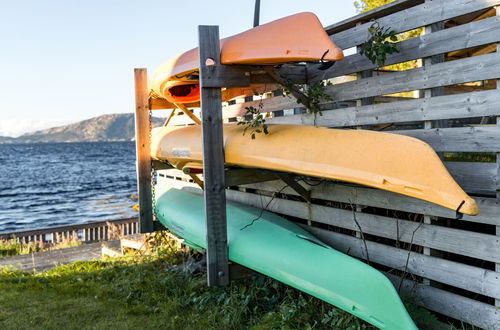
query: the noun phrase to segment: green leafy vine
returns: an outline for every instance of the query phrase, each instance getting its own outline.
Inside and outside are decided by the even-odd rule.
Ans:
[[[237,125],[245,125],[243,132],[243,137],[249,130],[252,139],[256,139],[256,134],[264,133],[265,135],[269,134],[268,127],[265,123],[266,121],[262,113],[263,107],[262,94],[257,93],[255,94],[260,96],[260,101],[257,108],[251,106],[245,107],[246,112],[244,116],[252,116],[252,118],[248,120],[246,119],[238,122]]]
[[[379,22],[375,22],[367,29],[370,34],[370,38],[362,45],[360,52],[361,55],[365,55],[372,63],[380,67],[384,65],[388,54],[398,53],[399,51],[395,42],[398,40],[396,32],[389,27],[380,26]]]
[[[292,84],[294,83],[289,80],[284,80],[283,85],[280,89],[284,96],[294,95],[297,99],[297,103],[302,104],[308,109],[310,113],[314,115],[314,125],[316,125],[316,117],[318,114],[322,117],[322,113],[320,105],[322,102],[333,101],[332,97],[326,92],[326,87],[333,85],[330,81],[320,81],[309,84],[299,85]]]

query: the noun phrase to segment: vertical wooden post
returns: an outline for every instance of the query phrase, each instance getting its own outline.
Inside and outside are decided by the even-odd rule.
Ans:
[[[134,73],[135,99],[136,106],[135,109],[135,131],[137,164],[136,165],[139,200],[139,212],[140,233],[153,232],[152,192],[151,189],[151,170],[150,147],[150,130],[148,97],[147,78],[147,70],[144,68],[135,68]]]
[[[208,286],[220,286],[228,284],[229,280],[227,242],[226,203],[224,184],[224,161],[222,120],[221,89],[205,87],[205,82],[220,63],[220,46],[218,26],[199,26],[200,83],[201,91],[203,162],[204,193],[206,224]]]
[[[497,152],[496,155],[497,173],[496,178],[496,198],[500,200],[500,153]],[[495,9],[497,18],[500,17],[500,6],[496,6]],[[499,93],[500,91],[500,79],[496,79],[496,88]],[[496,233],[497,237],[500,237],[500,225],[496,225]],[[495,264],[495,268],[496,272],[500,273],[500,262]],[[500,309],[500,299],[496,299],[495,302],[495,306]],[[500,116],[499,116],[497,117],[496,118],[496,124],[500,129]],[[496,48],[496,52],[500,54],[500,43],[497,43]]]
[[[427,98],[444,95],[444,86],[437,87],[423,90],[423,97]],[[429,66],[433,64],[440,63],[444,62],[445,59],[444,54],[439,54],[434,56],[422,59],[423,66]],[[429,121],[424,121],[424,129],[439,128],[443,128],[448,126],[446,118],[445,120]],[[424,34],[428,34],[444,29],[444,22],[438,22],[424,27]],[[435,255],[436,251],[428,247],[424,246],[423,249],[423,255]],[[424,224],[432,224],[432,217],[428,215],[424,215]],[[428,285],[432,284],[431,283],[430,279],[424,278],[423,283]],[[443,159],[443,153],[438,153],[441,159]]]

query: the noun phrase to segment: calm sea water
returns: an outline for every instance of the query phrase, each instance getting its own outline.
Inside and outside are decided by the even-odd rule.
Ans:
[[[94,143],[56,143],[0,145],[0,232],[12,231],[129,217],[137,215],[131,207],[135,202],[131,195],[136,194],[135,161],[135,147],[133,142],[98,142]]]

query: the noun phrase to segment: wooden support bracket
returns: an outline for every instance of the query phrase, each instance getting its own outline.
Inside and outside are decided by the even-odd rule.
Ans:
[[[278,173],[277,176],[302,197],[306,202],[311,203],[312,203],[311,194],[310,196],[310,191],[306,190],[305,188],[295,181],[291,175],[283,173]]]
[[[175,103],[175,106],[179,109],[193,121],[196,125],[200,125],[201,123],[200,119],[194,115],[192,111],[188,109],[189,108],[185,105],[181,103]]]
[[[254,183],[269,181],[277,179],[276,174],[252,169],[227,169],[225,172],[225,186],[227,187],[240,185]]]
[[[270,77],[271,76],[274,80],[276,82],[289,89],[290,93],[298,100],[300,100],[303,105],[310,110],[311,106],[308,97],[296,87],[290,84],[289,81],[282,77],[276,69],[272,67],[268,67],[267,66],[266,71]]]

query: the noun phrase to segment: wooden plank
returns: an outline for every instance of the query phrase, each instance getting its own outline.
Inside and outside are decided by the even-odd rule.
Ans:
[[[496,183],[497,187],[496,188],[496,197],[500,202],[500,152],[496,152],[496,157],[497,173],[494,175],[492,177]],[[500,18],[500,6],[495,6],[495,12],[496,18]],[[500,79],[496,79],[496,91],[500,93]],[[500,309],[500,299],[495,299],[495,305],[497,309]],[[500,128],[500,116],[496,116],[496,126]],[[500,225],[496,227],[496,234],[499,239],[500,237]],[[500,54],[500,43],[496,43],[496,52]],[[496,263],[495,268],[497,272],[500,272],[500,263]]]
[[[65,231],[76,231],[89,228],[101,227],[105,226],[109,223],[113,225],[118,225],[128,223],[137,223],[139,218],[133,217],[135,218],[130,218],[115,220],[111,220],[95,222],[79,224],[75,224],[64,226],[60,226],[41,228],[30,230],[0,233],[0,239],[4,239],[19,238],[28,236],[41,235],[64,232]]]
[[[150,144],[150,133],[151,127],[149,115],[149,93],[147,85],[147,70],[142,68],[134,69],[135,97],[135,133],[136,147],[137,169],[137,179],[139,199],[139,213],[140,233],[153,232],[153,219],[152,198]]]
[[[225,172],[225,186],[227,187],[239,185],[267,181],[276,180],[276,175],[268,172],[251,169],[230,169]]]
[[[397,102],[356,107],[342,108],[329,111],[323,111],[322,116],[318,116],[316,120],[317,126],[337,127],[363,125],[374,125],[414,121],[434,120],[491,116],[496,116],[500,115],[500,94],[495,90],[489,90],[462,94],[433,97],[428,99],[415,99]],[[292,124],[313,125],[313,117],[308,114],[300,114],[292,116],[280,117],[267,119],[267,123],[286,124],[284,123]],[[265,111],[268,111],[268,104],[272,103],[268,101],[264,106]],[[275,107],[271,106],[269,111],[274,111]]]
[[[356,26],[360,22],[362,23],[377,19],[406,9],[415,6],[424,2],[424,0],[396,0],[389,3],[359,14],[350,18],[341,21],[325,27],[325,31],[329,34],[334,34],[348,29]]]
[[[250,75],[249,68],[244,67],[240,66],[221,66],[219,60],[218,65],[210,66],[206,66],[200,67],[200,75],[204,75],[204,86],[214,88],[219,87],[245,87],[250,85]]]
[[[402,295],[412,298],[418,304],[428,309],[451,317],[479,327],[485,329],[495,330],[500,329],[500,314],[494,306],[468,298],[436,288],[413,281],[404,279],[401,290]],[[397,288],[400,282],[400,277],[386,273],[385,274]]]
[[[295,98],[286,96],[277,96],[275,97],[263,99],[262,101],[259,100],[225,106],[223,109],[223,117],[226,118],[238,117],[243,116],[246,112],[246,107],[252,106],[259,109],[259,103],[263,103],[263,112],[272,112],[281,110],[286,109],[291,109],[298,106]]]
[[[366,245],[370,261],[390,267],[404,272],[406,264],[409,273],[477,293],[490,297],[496,298],[500,298],[500,273],[493,271],[435,257],[409,251],[370,241],[366,241]],[[365,246],[363,240],[352,236],[326,230],[320,228],[303,225],[303,228],[310,232],[324,242],[338,250],[349,255],[366,260],[366,255]]]
[[[436,64],[428,68],[424,67],[403,71],[399,71],[388,74],[381,75],[327,87],[326,92],[336,101],[340,101],[351,100],[380,95],[424,89],[456,84],[475,81],[491,79],[496,79],[500,77],[500,54],[493,53],[459,60]]]
[[[483,20],[427,34],[399,42],[398,47],[399,53],[392,54],[388,55],[386,60],[385,65],[389,65],[459,50],[484,45],[500,41],[500,19],[497,17],[491,17]],[[320,71],[313,65],[309,65],[308,70],[308,76],[311,81],[315,81],[362,71],[374,69],[378,66],[374,64],[365,56],[358,54],[353,54],[346,57],[327,70]]]
[[[436,0],[429,3],[421,4],[417,6],[382,17],[377,20],[381,26],[389,27],[399,33],[435,23],[466,14],[495,6],[500,4],[500,0]],[[363,43],[369,38],[368,29],[372,22],[367,23],[339,32],[330,37],[340,48],[345,49],[357,46]]]
[[[205,87],[205,78],[215,66],[220,65],[220,54],[219,31],[218,26],[199,26],[198,30],[199,40],[200,66],[200,75],[202,123],[203,164],[204,186],[204,194],[206,221],[207,267],[207,278],[209,286],[220,286],[229,284],[229,276],[227,242],[226,204],[224,184],[224,158],[221,101],[221,89]],[[209,60],[214,64],[210,65]]]
[[[83,261],[101,258],[101,243],[92,243],[90,244],[85,244],[80,246],[48,251],[16,256],[0,258],[0,268],[7,266],[15,269],[27,271],[43,271],[57,266],[63,264],[65,264],[77,261]]]
[[[413,198],[381,190],[359,186],[360,187],[329,182],[324,182],[317,186],[311,187],[302,182],[299,182],[306,188],[311,190],[311,198],[346,203],[350,203],[398,211],[408,212],[453,219],[455,218],[455,212],[434,204]],[[494,198],[474,197],[480,209],[480,214],[476,216],[465,215],[461,221],[465,221],[481,223],[500,226],[500,201]],[[279,190],[283,187],[283,183],[279,180],[260,183],[249,184],[243,185],[243,187],[271,193]],[[175,180],[163,179],[170,185],[174,186],[178,189],[187,189],[192,192],[201,193],[194,184]],[[289,188],[285,188],[282,193],[298,196],[298,193]]]
[[[391,239],[396,239],[399,235],[399,241],[421,245],[440,250],[489,261],[500,262],[500,245],[495,235],[491,235],[427,224],[364,213],[356,212],[356,219],[365,234],[369,234]],[[356,223],[353,219],[353,212],[347,210],[313,204],[307,207],[307,203],[275,198],[270,203],[271,197],[246,193],[238,191],[231,190],[227,192],[227,197],[232,200],[258,207],[268,206],[267,210],[308,220],[351,230],[359,230]]]
[[[440,128],[424,130],[410,130],[388,131],[387,132],[410,136],[424,141],[430,145],[434,149],[439,152],[499,152],[500,150],[500,127],[494,125],[488,126],[483,126],[464,127],[446,128]]]
[[[176,108],[174,104],[170,102],[165,99],[155,98],[149,98],[149,109],[151,110],[170,109],[174,109]]]
[[[445,162],[445,165],[453,177],[466,192],[470,193],[495,196],[496,188],[496,181],[495,179],[498,167],[496,163],[461,162]]]

